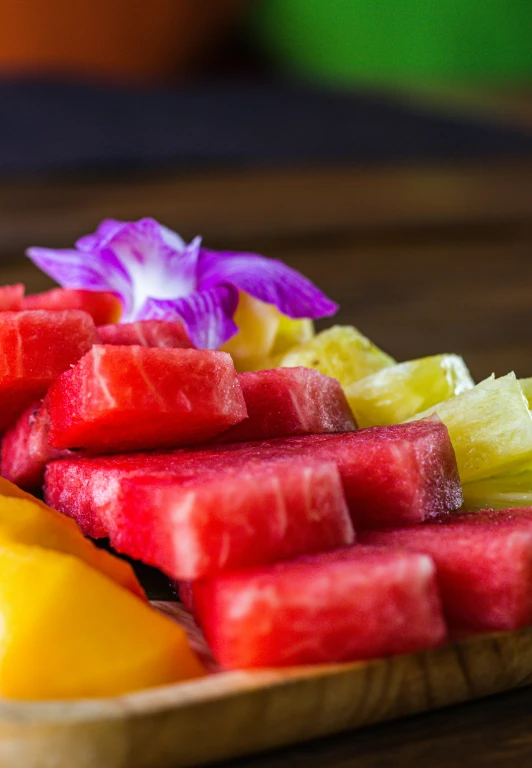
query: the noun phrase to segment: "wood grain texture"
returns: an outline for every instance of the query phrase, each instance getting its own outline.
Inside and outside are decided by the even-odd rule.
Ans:
[[[4,768],[149,768],[182,768],[265,750],[462,702],[532,683],[532,628],[516,632],[477,637],[435,651],[361,663],[269,671],[218,673],[201,680],[146,691],[113,699],[49,703],[0,703],[0,765]]]

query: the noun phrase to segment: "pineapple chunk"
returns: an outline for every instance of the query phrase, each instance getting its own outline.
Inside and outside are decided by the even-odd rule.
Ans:
[[[499,476],[465,484],[463,488],[464,498],[464,508],[470,510],[493,509],[504,509],[522,506],[532,506],[532,462],[528,461],[514,471],[504,473]]]
[[[456,455],[459,472],[462,483],[493,477],[532,458],[532,417],[528,409],[528,404],[514,373],[498,379],[490,378],[458,396],[416,415],[416,420],[436,413],[447,426]]]
[[[297,345],[305,344],[313,338],[315,333],[313,321],[309,319],[293,319],[284,315],[279,312],[279,324],[277,332],[271,352],[271,356],[274,357],[286,354],[292,348]]]
[[[260,301],[245,293],[240,293],[239,303],[233,320],[239,329],[238,333],[222,346],[221,350],[231,354],[236,368],[240,372],[254,370],[262,366],[262,362],[271,354],[280,323],[281,316],[276,307]]]
[[[529,408],[532,408],[532,378],[528,378],[524,379],[519,379],[519,383],[524,394],[528,402]]]
[[[474,383],[462,358],[452,354],[445,354],[410,361],[386,368],[346,387],[345,392],[349,403],[359,427],[383,426],[400,423],[422,411],[472,388]]]
[[[395,360],[377,347],[356,329],[350,326],[334,326],[322,332],[306,343],[293,348],[280,361],[281,367],[294,367],[301,366],[315,369],[338,380],[345,387],[382,369],[394,365]]]

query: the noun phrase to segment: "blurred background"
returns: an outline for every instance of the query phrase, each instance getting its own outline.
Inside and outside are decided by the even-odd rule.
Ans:
[[[531,0],[386,0],[149,0],[0,0],[0,281],[26,281],[29,291],[43,290],[51,284],[22,257],[28,245],[67,247],[105,217],[132,219],[153,215],[188,239],[201,233],[207,246],[255,251],[283,259],[306,274],[342,306],[337,321],[354,325],[400,360],[441,352],[461,352],[476,378],[513,369],[521,376],[532,375],[532,5]]]

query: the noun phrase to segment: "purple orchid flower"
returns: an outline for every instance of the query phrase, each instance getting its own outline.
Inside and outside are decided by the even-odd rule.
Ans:
[[[144,319],[180,319],[185,325],[191,341],[198,348],[217,349],[238,332],[233,319],[241,290],[264,302],[275,305],[280,312],[292,318],[318,318],[333,315],[339,308],[302,275],[279,261],[254,254],[212,251],[202,248],[199,236],[188,245],[176,234],[149,217],[135,222],[125,222],[109,219],[102,222],[95,233],[81,238],[74,249],[59,250],[33,247],[26,253],[36,265],[63,287],[113,292],[120,297],[123,307],[121,323]]]

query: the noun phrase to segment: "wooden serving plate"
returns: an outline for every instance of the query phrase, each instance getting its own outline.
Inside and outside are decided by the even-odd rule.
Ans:
[[[41,703],[4,702],[0,704],[0,767],[7,768],[161,768],[191,766],[265,750],[429,710],[528,685],[532,682],[532,627],[517,631],[477,636],[437,650],[373,661],[269,671],[217,673],[196,681],[167,686],[115,698]],[[158,608],[186,624],[188,619],[177,603],[155,603]],[[191,629],[192,642],[203,652],[197,630]]]

